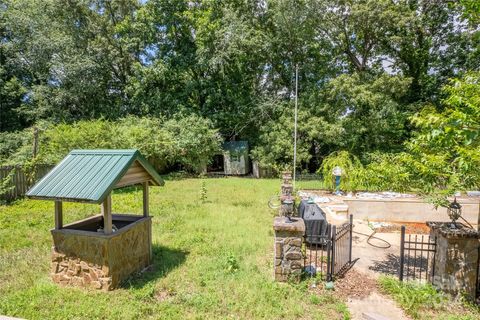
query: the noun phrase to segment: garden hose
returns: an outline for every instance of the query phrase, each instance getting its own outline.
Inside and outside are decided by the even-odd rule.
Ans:
[[[362,235],[368,237],[366,242],[370,245],[376,248],[385,249],[387,249],[391,247],[391,244],[387,241],[378,237],[375,236],[375,235],[377,231],[375,230],[373,230],[373,231],[370,235],[363,233],[355,231],[351,231],[354,233]],[[386,244],[386,245],[383,246],[374,244],[369,241],[373,239],[375,239]],[[352,228],[354,227],[353,225]]]
[[[280,200],[280,196],[279,195],[275,195],[273,196],[269,199],[268,204],[269,208],[273,209],[277,209],[281,206],[280,202],[279,204],[275,204],[272,202],[276,200],[278,201]]]

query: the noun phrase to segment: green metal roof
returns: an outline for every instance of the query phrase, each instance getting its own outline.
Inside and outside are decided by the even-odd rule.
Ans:
[[[155,170],[141,154],[138,150],[133,149],[131,150],[73,150],[67,156],[33,187],[26,194],[28,198],[86,202],[95,203],[101,203],[112,190],[116,184],[125,174],[136,159],[141,164],[151,177],[150,182],[154,185],[164,185],[163,181]]]

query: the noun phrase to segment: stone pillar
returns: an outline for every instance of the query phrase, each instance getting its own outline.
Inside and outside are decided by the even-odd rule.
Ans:
[[[273,225],[275,234],[274,245],[274,276],[276,281],[284,282],[289,280],[296,281],[300,281],[301,273],[303,266],[303,257],[301,249],[305,228],[304,220],[300,218],[294,218],[292,223],[287,223],[284,217],[275,217]]]
[[[282,172],[282,179],[283,181],[281,187],[281,193],[280,198],[281,204],[279,212],[279,216],[290,216],[295,215],[295,199],[293,195],[293,191],[292,178],[291,173],[287,172]]]
[[[434,271],[433,284],[440,289],[453,295],[464,294],[471,299],[475,299],[477,282],[477,278],[480,240],[480,233],[476,230],[468,228],[457,223],[460,226],[456,229],[450,229],[451,223],[431,222],[426,223],[431,229],[430,234],[436,238],[436,251],[434,263]]]
[[[281,192],[282,196],[292,196],[293,194],[293,185],[289,184],[282,184],[281,187]]]

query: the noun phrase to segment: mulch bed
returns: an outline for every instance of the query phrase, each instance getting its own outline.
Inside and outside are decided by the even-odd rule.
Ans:
[[[344,300],[355,298],[355,299],[359,299],[367,297],[373,292],[378,290],[378,285],[376,280],[354,269],[351,269],[346,273],[344,277],[337,279],[334,283],[334,289],[332,290],[325,289],[325,284],[322,282],[318,283],[316,288],[312,289],[320,293],[325,293],[330,292],[336,296]]]

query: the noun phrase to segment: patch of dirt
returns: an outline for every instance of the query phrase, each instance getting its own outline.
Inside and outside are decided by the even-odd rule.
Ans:
[[[155,292],[155,299],[160,302],[166,301],[172,299],[175,295],[175,293],[166,289],[163,289],[160,291]]]
[[[325,282],[320,282],[315,290],[321,293],[331,292],[335,296],[345,300],[354,298],[359,299],[367,297],[373,292],[378,292],[378,288],[377,281],[369,276],[354,269],[351,269],[341,278],[335,280],[334,285],[334,289],[332,290],[325,289]]]
[[[336,294],[340,297],[344,299],[349,298],[363,298],[369,296],[373,292],[378,290],[378,285],[376,280],[354,269],[351,269],[345,274],[343,278],[338,278],[334,283],[334,290]]]
[[[429,227],[424,223],[405,223],[401,224],[394,224],[387,226],[374,229],[379,233],[387,233],[400,232],[402,224],[406,226],[406,234],[429,234],[430,232],[430,227]]]

